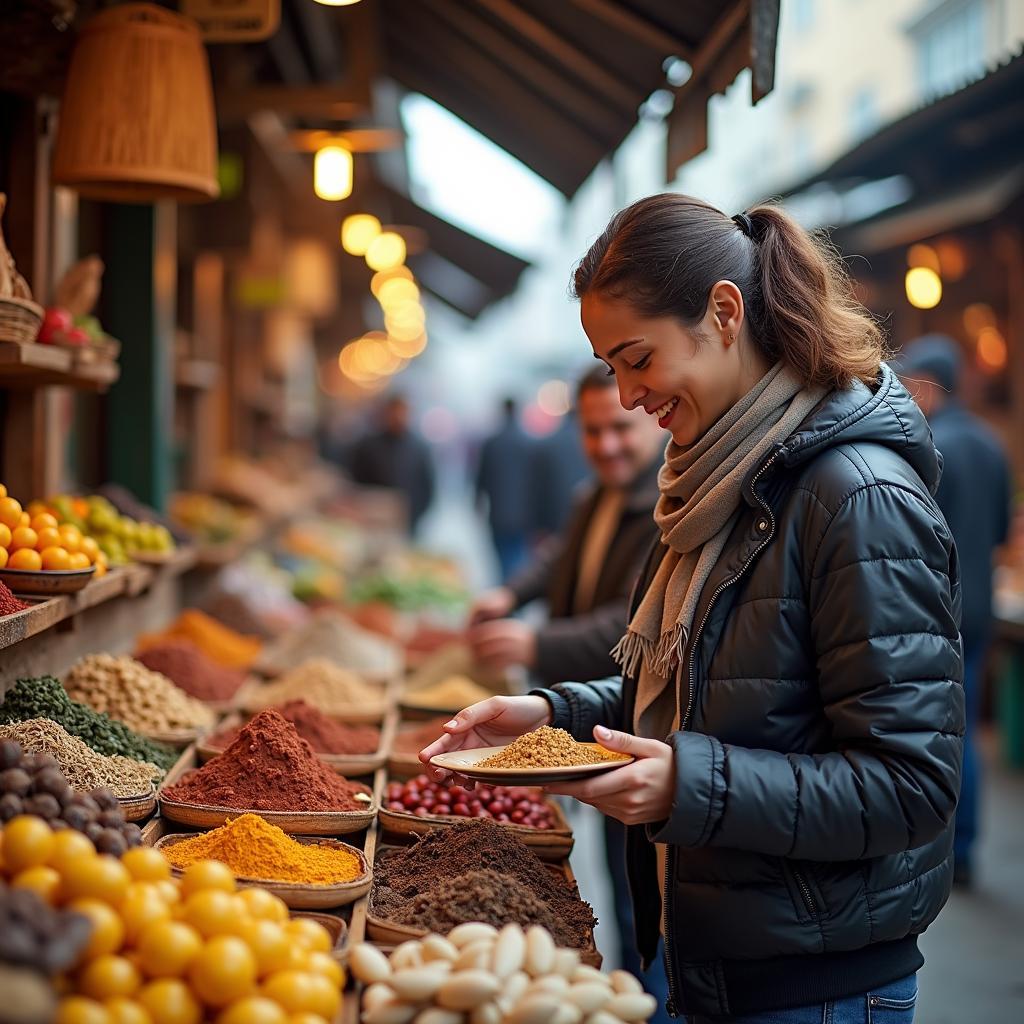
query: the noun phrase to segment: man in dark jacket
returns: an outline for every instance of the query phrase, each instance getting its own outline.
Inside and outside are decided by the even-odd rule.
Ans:
[[[434,469],[428,446],[411,428],[409,422],[409,405],[403,396],[395,395],[388,399],[383,409],[382,428],[363,437],[354,446],[351,457],[351,476],[356,483],[395,490],[407,501],[410,533],[414,533],[418,523],[433,500],[435,477]]]
[[[533,524],[533,492],[530,485],[532,464],[535,454],[535,443],[518,423],[515,399],[508,398],[503,401],[503,423],[497,431],[485,440],[481,448],[477,473],[476,490],[478,502],[485,503],[492,539],[501,569],[502,581],[506,582],[523,567],[529,554],[528,540]]]
[[[961,352],[955,341],[942,335],[928,335],[908,344],[897,359],[900,376],[929,421],[935,445],[944,460],[936,500],[953,534],[959,556],[963,595],[962,636],[964,648],[964,683],[967,712],[967,730],[954,842],[955,882],[969,885],[971,870],[970,851],[978,829],[979,762],[972,737],[979,706],[985,656],[991,633],[993,556],[996,548],[1006,541],[1010,525],[1011,475],[1003,447],[989,427],[956,401],[961,371]]]

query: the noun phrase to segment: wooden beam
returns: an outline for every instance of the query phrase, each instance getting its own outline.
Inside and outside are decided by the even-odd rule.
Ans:
[[[676,90],[677,101],[698,84],[715,64],[721,55],[733,41],[734,37],[746,27],[750,12],[749,0],[739,0],[722,15],[689,61],[692,70],[691,75],[687,82]]]
[[[352,120],[368,112],[366,105],[344,85],[312,86],[255,86],[245,89],[220,91],[216,97],[218,118],[221,123],[243,121],[254,114],[271,111],[283,116],[303,117],[315,120]]]
[[[597,62],[532,15],[509,0],[477,0],[478,5],[483,7],[531,42],[617,104],[622,110],[635,112],[637,107],[636,98],[631,90],[622,84],[620,80]]]
[[[653,24],[647,19],[611,0],[570,0],[574,5],[619,31],[628,35],[652,49],[663,53],[665,57],[676,56],[689,60],[693,54],[693,46]]]

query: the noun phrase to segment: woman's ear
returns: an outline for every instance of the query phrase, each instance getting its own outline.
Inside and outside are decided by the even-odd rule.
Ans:
[[[730,345],[738,337],[744,316],[743,298],[740,289],[730,280],[723,280],[716,283],[711,290],[709,304],[722,335],[723,341]]]

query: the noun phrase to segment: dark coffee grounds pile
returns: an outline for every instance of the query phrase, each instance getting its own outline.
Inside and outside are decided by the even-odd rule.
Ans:
[[[161,795],[168,800],[254,810],[300,811],[343,811],[364,810],[370,806],[368,801],[357,798],[357,794],[370,794],[369,787],[349,781],[331,771],[316,755],[308,743],[299,736],[294,726],[272,708],[260,713],[242,728],[237,739],[222,753],[200,768],[187,773],[179,782],[164,789]]]
[[[404,728],[395,735],[394,746],[394,751],[405,754],[415,754],[432,742],[443,735],[443,724],[452,718],[448,715],[432,719],[412,728]]]
[[[209,658],[191,641],[180,639],[171,639],[151,647],[136,655],[136,659],[151,670],[162,674],[191,696],[204,701],[224,701],[231,698],[245,680],[243,673],[217,664]]]
[[[318,709],[301,700],[294,700],[275,707],[280,714],[294,725],[299,735],[318,753],[355,755],[373,753],[379,748],[380,730],[370,725],[347,725],[330,718]],[[217,749],[225,749],[237,738],[243,726],[236,726],[217,732],[205,741],[207,745]]]
[[[374,867],[373,913],[385,919],[443,933],[465,921],[483,921],[498,927],[508,923],[540,923],[549,928],[559,945],[582,948],[590,945],[595,921],[591,908],[560,875],[545,866],[519,838],[503,827],[486,819],[460,823],[427,835],[408,849],[384,851]]]
[[[24,610],[30,606],[16,598],[12,592],[4,583],[0,582],[0,617],[13,614]]]

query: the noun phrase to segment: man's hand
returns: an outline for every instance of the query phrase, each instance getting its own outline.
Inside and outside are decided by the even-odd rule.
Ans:
[[[595,740],[607,749],[633,755],[637,760],[625,766],[587,780],[543,787],[546,792],[570,796],[595,807],[603,813],[629,825],[647,824],[664,821],[670,815],[675,788],[674,750],[670,745],[597,726],[594,730]]]
[[[478,597],[470,609],[468,623],[471,627],[483,622],[503,618],[513,611],[515,604],[515,597],[511,590],[505,587],[500,587],[485,592]]]
[[[511,666],[533,667],[536,659],[536,633],[530,626],[516,619],[500,619],[496,621],[484,622],[470,628],[466,638],[475,659],[480,665],[493,670],[502,670]]]

